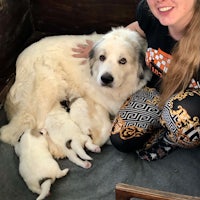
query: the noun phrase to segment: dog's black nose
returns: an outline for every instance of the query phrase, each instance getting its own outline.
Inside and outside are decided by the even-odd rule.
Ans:
[[[108,85],[112,83],[114,79],[112,75],[108,73],[106,73],[101,76],[101,80],[104,85]]]

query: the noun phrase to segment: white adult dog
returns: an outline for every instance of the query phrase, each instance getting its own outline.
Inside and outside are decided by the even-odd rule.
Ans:
[[[46,141],[47,133],[45,129],[41,130],[39,135],[35,136],[30,132],[34,130],[27,129],[21,136],[18,141],[15,145],[15,151],[19,158],[19,170],[20,174],[26,183],[29,189],[33,192],[39,194],[37,200],[41,200],[45,198],[49,194],[52,182],[53,184],[57,178],[64,177],[68,173],[69,169],[65,169],[61,170],[58,164],[54,159],[50,153],[48,149],[48,138]]]
[[[146,46],[144,39],[140,37],[138,33],[120,27],[115,29],[104,35],[100,35],[95,33],[90,35],[72,36],[67,35],[63,36],[55,36],[45,38],[33,44],[22,52],[17,60],[16,67],[16,79],[7,96],[5,107],[10,122],[0,129],[0,140],[14,145],[22,133],[28,129],[40,129],[45,127],[45,122],[50,112],[57,107],[61,106],[59,102],[67,99],[71,105],[69,114],[72,120],[79,126],[81,134],[86,135],[90,135],[95,145],[101,146],[106,142],[109,137],[109,133],[111,126],[109,115],[116,115],[124,101],[132,94],[143,87],[151,77],[150,71],[145,68],[144,59],[144,54]],[[94,40],[95,44],[90,54],[88,61],[83,65],[80,64],[81,60],[71,56],[72,52],[71,49],[79,43],[84,43],[86,39]],[[60,147],[55,151],[55,147],[53,152],[56,157],[62,157],[60,153]],[[68,139],[73,140],[73,130],[68,132]],[[83,143],[76,138],[76,142],[80,142],[80,147]]]

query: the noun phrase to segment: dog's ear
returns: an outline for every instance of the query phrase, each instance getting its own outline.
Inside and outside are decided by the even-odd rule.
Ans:
[[[142,80],[143,79],[148,80],[146,81],[150,81],[151,77],[152,77],[152,73],[151,71],[147,66],[145,60],[145,53],[142,49],[139,53],[139,63],[138,68],[139,66],[138,71],[138,78]]]
[[[138,78],[140,79],[144,79],[144,71],[146,67],[145,57],[145,53],[141,50],[140,49],[139,56],[139,63],[138,68],[139,66],[138,71]]]
[[[91,64],[92,66],[94,61],[93,60],[95,55],[95,51],[96,47],[94,46],[89,53],[89,57],[90,65],[91,68]]]
[[[89,53],[89,58],[91,61],[94,57],[95,53],[95,51],[97,44],[95,44],[92,48]]]
[[[89,60],[91,75],[92,73],[92,68],[95,61],[95,57],[96,53],[98,50],[99,45],[100,45],[103,40],[103,38],[102,38],[96,42],[93,47],[89,53]]]
[[[90,70],[90,74],[93,75],[92,68],[92,67],[94,63],[95,58],[94,60],[95,51],[95,47],[93,47],[90,52],[89,55],[89,60]]]
[[[146,69],[147,65],[146,67],[145,56],[145,52],[141,51],[139,53],[139,62],[143,69]]]

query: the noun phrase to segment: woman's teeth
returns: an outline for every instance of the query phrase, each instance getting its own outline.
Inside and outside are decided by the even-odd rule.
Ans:
[[[159,11],[164,12],[168,11],[173,8],[171,7],[162,7],[164,8],[159,8]]]

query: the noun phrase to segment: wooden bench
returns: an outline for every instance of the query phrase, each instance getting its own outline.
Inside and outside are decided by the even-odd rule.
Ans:
[[[142,187],[135,186],[122,183],[118,183],[116,186],[115,190],[116,196],[116,200],[132,200],[136,199],[153,200],[200,200],[200,197],[189,196],[187,195],[183,195],[175,193],[168,192],[156,190],[151,189]]]

